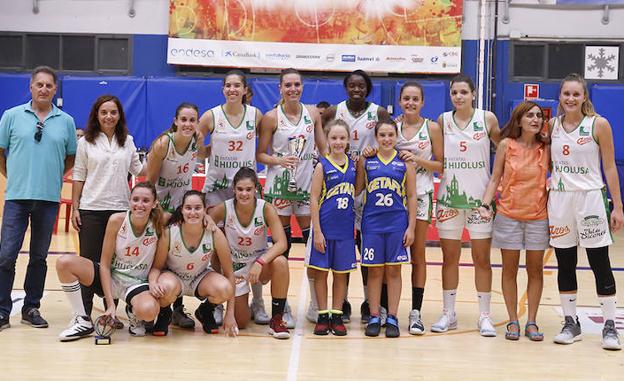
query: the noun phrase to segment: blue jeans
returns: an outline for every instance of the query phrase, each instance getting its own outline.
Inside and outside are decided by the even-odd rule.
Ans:
[[[30,220],[31,225],[30,254],[24,285],[24,289],[26,294],[22,311],[26,311],[31,308],[39,308],[43,293],[47,269],[46,259],[59,206],[59,202],[53,202],[37,200],[6,200],[4,206],[0,243],[0,312],[8,316],[12,308],[11,292],[13,287],[17,257],[22,246],[25,234]]]

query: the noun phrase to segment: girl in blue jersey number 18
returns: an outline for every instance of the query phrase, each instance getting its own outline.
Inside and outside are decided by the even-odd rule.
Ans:
[[[365,190],[362,223],[363,248],[362,253],[362,266],[369,267],[368,280],[368,288],[371,317],[365,332],[366,336],[378,336],[382,325],[379,312],[382,283],[384,276],[387,282],[388,294],[388,314],[386,322],[386,337],[398,337],[400,334],[397,315],[401,291],[401,264],[411,263],[407,249],[413,242],[417,208],[415,167],[401,160],[395,148],[398,134],[397,125],[392,121],[378,121],[375,127],[375,136],[379,146],[376,156],[358,160],[356,195],[360,190]]]
[[[314,272],[314,284],[319,308],[317,321],[314,331],[315,335],[327,335],[330,331],[336,336],[345,336],[347,332],[343,322],[342,306],[346,293],[348,273],[356,270],[356,260],[354,230],[355,214],[353,209],[356,177],[355,163],[345,154],[349,144],[349,127],[343,120],[333,120],[324,128],[329,146],[329,155],[320,158],[313,175],[311,190],[310,206],[313,229],[313,237],[310,249],[310,258],[307,267]],[[333,300],[331,312],[327,307],[327,277],[330,269],[333,273]]]

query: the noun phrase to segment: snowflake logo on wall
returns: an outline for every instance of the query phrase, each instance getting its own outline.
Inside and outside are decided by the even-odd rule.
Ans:
[[[615,46],[587,46],[585,52],[585,78],[589,79],[610,80],[617,80],[619,75],[618,71],[619,65],[619,47]]]

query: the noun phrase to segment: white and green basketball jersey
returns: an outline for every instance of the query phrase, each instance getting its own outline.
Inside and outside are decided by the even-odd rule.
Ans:
[[[225,216],[224,231],[230,247],[234,269],[235,272],[247,264],[253,262],[267,251],[267,225],[264,215],[265,200],[257,199],[251,222],[244,227],[239,220],[235,210],[234,199],[229,199],[225,201]]]
[[[597,116],[585,116],[577,127],[569,133],[563,128],[562,121],[563,116],[559,116],[555,120],[551,137],[552,141],[551,150],[552,166],[551,191],[567,191],[594,190],[603,188],[604,184],[601,173],[601,167],[600,148],[594,137],[594,124]]]
[[[112,276],[119,279],[124,283],[136,281],[146,282],[155,256],[158,239],[157,235],[151,220],[149,220],[143,232],[135,232],[130,222],[130,211],[128,211],[124,220],[117,234],[116,240],[115,251],[111,266]]]
[[[457,126],[454,119],[454,112],[450,111],[443,114],[444,147],[444,169],[437,197],[438,202],[448,207],[463,209],[477,208],[481,204],[481,200],[490,178],[490,145],[489,132],[485,119],[485,110],[475,109],[472,118],[466,127],[462,129]]]
[[[252,106],[245,105],[244,115],[239,125],[233,126],[228,119],[221,105],[211,109],[214,123],[214,128],[211,134],[211,148],[210,161],[203,190],[206,193],[231,188],[233,177],[240,168],[247,167],[256,170],[256,121],[257,109]]]
[[[277,126],[272,139],[272,151],[279,157],[291,155],[291,146],[299,146],[297,155],[300,161],[294,172],[296,191],[292,192],[288,190],[290,178],[292,172],[278,165],[268,166],[265,190],[265,197],[269,200],[275,199],[298,200],[309,200],[313,167],[313,160],[315,143],[314,136],[314,122],[305,105],[301,104],[301,113],[297,123],[293,123],[287,118],[282,109],[282,105],[276,108],[277,112]]]
[[[183,154],[176,151],[174,140],[173,133],[167,133],[168,143],[167,153],[162,163],[159,176],[155,186],[157,191],[157,195],[161,206],[164,210],[171,213],[181,204],[184,193],[192,188],[192,177],[194,170],[197,157],[197,145],[194,136]]]
[[[350,129],[350,139],[349,143],[350,149],[350,153],[356,153],[358,156],[364,148],[368,146],[375,148],[379,147],[375,138],[374,128],[378,120],[378,110],[379,106],[371,102],[366,110],[360,116],[356,117],[351,113],[347,107],[346,100],[337,105],[335,119],[340,119],[347,123]]]
[[[425,119],[419,131],[409,140],[404,137],[402,133],[402,129],[403,123],[398,123],[398,137],[396,147],[397,150],[406,150],[425,160],[432,160],[432,147],[428,124],[429,120]],[[428,171],[424,168],[418,166],[416,169],[416,181],[417,195],[422,195],[433,192],[433,173]]]
[[[183,235],[180,225],[173,225],[169,227],[169,249],[166,263],[166,267],[183,281],[193,281],[206,270],[210,268],[212,256],[214,252],[213,237],[212,232],[205,230],[198,247],[189,247],[185,241]]]

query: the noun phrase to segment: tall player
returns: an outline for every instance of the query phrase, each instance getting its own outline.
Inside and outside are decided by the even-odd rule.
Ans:
[[[200,131],[205,136],[210,135],[211,142],[210,161],[203,190],[206,195],[206,202],[209,207],[217,205],[234,196],[232,181],[235,174],[242,167],[256,168],[256,138],[262,117],[262,113],[256,108],[248,103],[247,95],[249,88],[245,74],[239,70],[231,70],[226,73],[223,82],[223,92],[226,102],[207,111],[200,118]],[[252,287],[254,296],[251,306],[255,321],[259,324],[268,324],[269,318],[265,310],[261,283]],[[224,307],[218,304],[215,315],[216,319],[220,324]]]
[[[302,232],[304,242],[308,241],[310,226],[310,193],[313,168],[314,147],[316,146],[321,156],[326,155],[326,145],[320,117],[314,106],[306,106],[300,102],[303,89],[302,77],[296,69],[286,69],[281,72],[279,88],[282,99],[282,103],[267,113],[262,119],[256,160],[268,166],[266,183],[264,191],[265,198],[275,206],[285,231],[288,245],[285,255],[288,256],[292,241],[290,223],[291,215],[295,215]],[[295,327],[288,306],[284,317],[290,329]]]
[[[275,208],[270,204],[256,197],[256,190],[260,184],[254,169],[244,167],[237,172],[233,181],[235,197],[220,204],[210,210],[211,217],[217,222],[224,222],[225,235],[230,246],[236,281],[235,295],[236,299],[235,317],[238,327],[245,328],[250,320],[251,311],[248,305],[248,296],[250,289],[250,284],[271,282],[272,308],[272,316],[269,326],[269,332],[274,338],[283,339],[289,338],[290,334],[282,318],[287,298],[289,283],[288,259],[281,254],[287,249],[286,237]],[[273,244],[269,249],[267,243],[267,234],[270,227]]]
[[[352,159],[357,162],[363,150],[367,147],[377,147],[374,131],[374,127],[378,120],[385,120],[390,118],[388,112],[382,107],[366,99],[372,91],[372,82],[367,73],[362,70],[356,70],[344,76],[343,84],[347,94],[347,100],[329,108],[323,113],[323,125],[327,124],[331,119],[339,119],[346,122],[350,129],[349,152]],[[361,312],[361,323],[367,323],[370,315],[367,290],[367,276],[368,270],[365,266],[361,268],[363,280],[365,299],[360,308]],[[356,198],[356,227],[357,231],[356,242],[357,246],[361,249],[361,235],[360,230],[362,210],[362,198]],[[315,295],[311,295],[311,303],[306,316],[310,320],[316,321],[317,309]],[[350,322],[351,306],[345,295],[345,302],[342,308],[344,322]],[[313,278],[310,278],[310,290],[314,289]]]
[[[457,328],[457,321],[455,311],[455,302],[459,276],[459,261],[461,253],[461,238],[464,227],[470,232],[472,256],[475,269],[475,283],[478,295],[480,315],[478,322],[478,327],[482,336],[491,337],[497,334],[489,315],[490,311],[492,273],[490,261],[490,252],[492,225],[492,218],[482,218],[477,210],[490,178],[490,141],[499,142],[500,132],[496,116],[491,112],[473,108],[473,103],[476,97],[474,82],[467,76],[460,74],[450,82],[450,96],[455,110],[441,114],[437,122],[442,126],[444,135],[444,169],[437,198],[436,222],[443,254],[442,280],[443,286],[443,312],[440,319],[430,327],[433,332],[444,332]]]
[[[416,184],[417,204],[416,221],[414,236],[414,241],[410,248],[412,267],[411,283],[412,287],[412,305],[409,317],[409,334],[422,335],[425,330],[421,318],[422,306],[426,276],[425,244],[427,231],[432,218],[433,176],[433,172],[441,173],[443,168],[443,138],[440,126],[435,122],[422,117],[420,113],[424,105],[424,92],[422,86],[416,82],[407,82],[401,88],[399,96],[399,103],[403,112],[401,121],[397,123],[398,129],[398,136],[396,149],[400,151],[400,157],[407,162],[414,163],[416,170]]]
[[[558,284],[565,323],[560,333],[554,339],[555,343],[568,344],[581,340],[581,328],[576,315],[576,304],[577,282],[576,278],[577,246],[584,247],[596,281],[596,289],[605,322],[602,334],[602,348],[612,350],[621,350],[619,336],[615,326],[616,304],[616,287],[608,255],[609,247],[613,242],[610,230],[614,232],[622,227],[624,220],[619,182],[614,156],[614,146],[610,123],[606,119],[596,114],[589,98],[585,80],[579,74],[569,74],[561,83],[558,111],[560,115],[549,122],[552,132],[552,164],[551,191],[548,202],[548,213],[550,229],[550,243],[554,247],[558,263]],[[614,208],[610,213],[601,172],[602,165]]]
[[[183,195],[192,188],[192,177],[197,159],[203,160],[207,150],[203,144],[204,138],[197,130],[199,115],[198,107],[190,103],[182,103],[177,107],[174,120],[170,128],[155,139],[148,155],[148,165],[147,180],[156,186],[159,201],[161,206],[166,212],[173,213],[177,207],[181,204]],[[195,321],[185,312],[181,297],[175,300],[172,320],[174,325],[184,328],[191,329],[195,326]]]
[[[369,267],[369,288],[371,316],[365,331],[366,336],[378,336],[383,322],[380,313],[380,305],[382,281],[386,279],[388,292],[388,313],[386,321],[385,337],[398,337],[400,333],[397,316],[402,284],[401,275],[401,264],[409,263],[409,255],[406,249],[413,243],[417,209],[415,170],[412,165],[401,160],[395,148],[398,131],[396,124],[390,120],[378,122],[374,128],[379,148],[377,154],[373,157],[363,159],[358,162],[357,183],[356,193],[364,189],[364,205],[362,217],[362,266]]]

